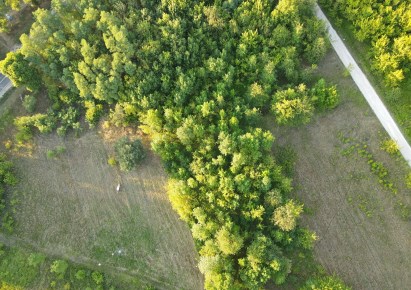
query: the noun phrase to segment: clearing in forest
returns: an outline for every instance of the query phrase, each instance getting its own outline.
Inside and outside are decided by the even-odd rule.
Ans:
[[[138,169],[125,173],[107,164],[108,156],[112,154],[114,140],[125,134],[135,134],[131,128],[102,133],[97,130],[88,130],[78,138],[68,137],[62,139],[54,134],[37,136],[33,140],[34,147],[31,154],[15,154],[14,161],[20,181],[17,189],[21,201],[16,218],[16,224],[13,238],[17,238],[38,250],[59,257],[63,257],[75,262],[85,263],[96,269],[127,274],[135,277],[160,289],[202,289],[202,277],[197,268],[196,251],[187,225],[181,221],[171,207],[165,192],[166,175],[158,158],[147,148],[147,156]],[[53,158],[47,157],[47,152],[58,147],[65,147],[65,152]],[[121,183],[120,191],[116,193],[116,186]]]

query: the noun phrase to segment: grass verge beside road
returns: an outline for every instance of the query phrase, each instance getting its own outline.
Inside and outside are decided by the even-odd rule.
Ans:
[[[395,89],[384,86],[383,78],[377,75],[371,68],[370,54],[367,52],[371,49],[371,45],[365,42],[358,41],[354,36],[351,24],[346,20],[332,18],[325,8],[324,12],[340,36],[344,41],[348,48],[360,67],[364,72],[371,83],[374,87],[402,131],[409,144],[411,144],[411,78],[409,72],[407,77],[399,88]]]
[[[292,127],[275,127],[272,117],[265,117],[266,127],[272,131],[279,145],[291,148],[297,153],[294,181],[296,198],[302,201],[306,207],[306,212],[301,222],[316,232],[318,239],[314,250],[316,259],[329,273],[339,275],[352,289],[405,289],[411,284],[411,278],[408,274],[411,270],[411,253],[408,248],[411,237],[411,193],[405,184],[405,177],[409,170],[408,166],[402,158],[395,155],[390,155],[381,149],[381,143],[388,137],[383,128],[350,77],[344,77],[344,67],[333,50],[326,57],[319,66],[319,76],[325,76],[326,80],[336,84],[341,97],[341,103],[335,110],[315,116],[311,123],[306,126]],[[370,157],[373,163],[380,162],[388,173],[386,176],[372,169]],[[358,153],[357,143],[362,145],[367,144],[366,150],[369,154]],[[391,183],[396,191],[385,185]]]

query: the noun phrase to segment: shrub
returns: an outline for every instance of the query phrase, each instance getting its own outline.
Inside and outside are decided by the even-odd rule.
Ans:
[[[67,134],[66,133],[67,129],[64,127],[62,126],[58,128],[57,129],[56,131],[58,136],[63,137]]]
[[[108,161],[107,161],[110,166],[114,166],[118,163],[117,162],[114,156],[110,156],[112,157],[109,157]]]
[[[56,146],[55,149],[51,150],[52,149],[48,150],[47,151],[47,158],[50,159],[55,158],[59,155],[63,154],[66,150],[67,149],[63,146]]]
[[[126,136],[118,140],[115,145],[115,150],[120,169],[124,171],[128,171],[134,168],[145,156],[144,150],[141,141],[138,139],[134,141],[129,140]]]
[[[18,131],[15,136],[16,141],[21,144],[25,143],[31,140],[33,136],[31,129],[28,127],[22,127],[18,129]]]
[[[411,188],[411,172],[409,172],[405,179],[406,185],[410,190]]]
[[[56,146],[55,150],[56,154],[60,155],[61,154],[65,153],[66,149],[64,146]]]
[[[325,81],[324,79],[320,79],[314,86],[310,91],[311,95],[311,100],[316,108],[317,109],[321,111],[327,109],[331,109],[336,107],[339,101],[338,93],[336,87],[337,86],[327,86]]]
[[[392,155],[398,154],[399,152],[399,147],[396,141],[392,139],[388,139],[381,142],[381,144],[380,149]]]
[[[51,266],[50,271],[50,272],[55,273],[58,277],[59,279],[63,279],[65,274],[68,267],[68,263],[66,261],[62,260],[55,260]]]
[[[78,270],[75,275],[75,278],[78,280],[84,280],[86,276],[86,274],[85,270]]]
[[[306,283],[300,290],[350,290],[351,288],[345,285],[344,284],[340,279],[334,276],[327,276],[325,277],[324,277],[309,279]]]
[[[46,155],[47,153],[47,158],[50,159],[55,158],[56,156],[56,152],[53,150],[47,150],[47,151]]]
[[[24,98],[23,102],[23,106],[27,112],[32,113],[34,112],[37,101],[37,99],[32,95],[26,95]]]
[[[36,267],[40,265],[45,261],[46,257],[46,256],[40,253],[31,253],[29,257],[28,258],[28,264],[33,267]]]
[[[102,273],[98,272],[94,271],[96,272],[93,272],[91,276],[92,276],[92,278],[97,285],[101,285],[103,283],[104,279],[104,277]]]
[[[10,149],[11,149],[13,144],[11,140],[6,140],[4,143],[5,148],[9,150]]]

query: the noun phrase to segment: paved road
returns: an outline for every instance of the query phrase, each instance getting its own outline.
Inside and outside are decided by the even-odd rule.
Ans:
[[[383,103],[363,72],[359,67],[354,59],[336,32],[332,27],[330,23],[320,8],[316,3],[315,11],[318,18],[324,20],[328,30],[331,43],[334,49],[346,68],[348,68],[354,81],[366,99],[372,109],[390,137],[398,143],[401,153],[411,168],[411,148]]]
[[[12,84],[10,80],[5,76],[1,74],[0,75],[0,100],[6,92],[12,87]]]

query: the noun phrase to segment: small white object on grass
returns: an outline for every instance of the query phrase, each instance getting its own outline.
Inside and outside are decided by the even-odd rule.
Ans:
[[[116,191],[119,192],[120,188],[120,183],[119,183],[116,188]]]
[[[101,263],[98,263],[98,266],[101,266]]]

